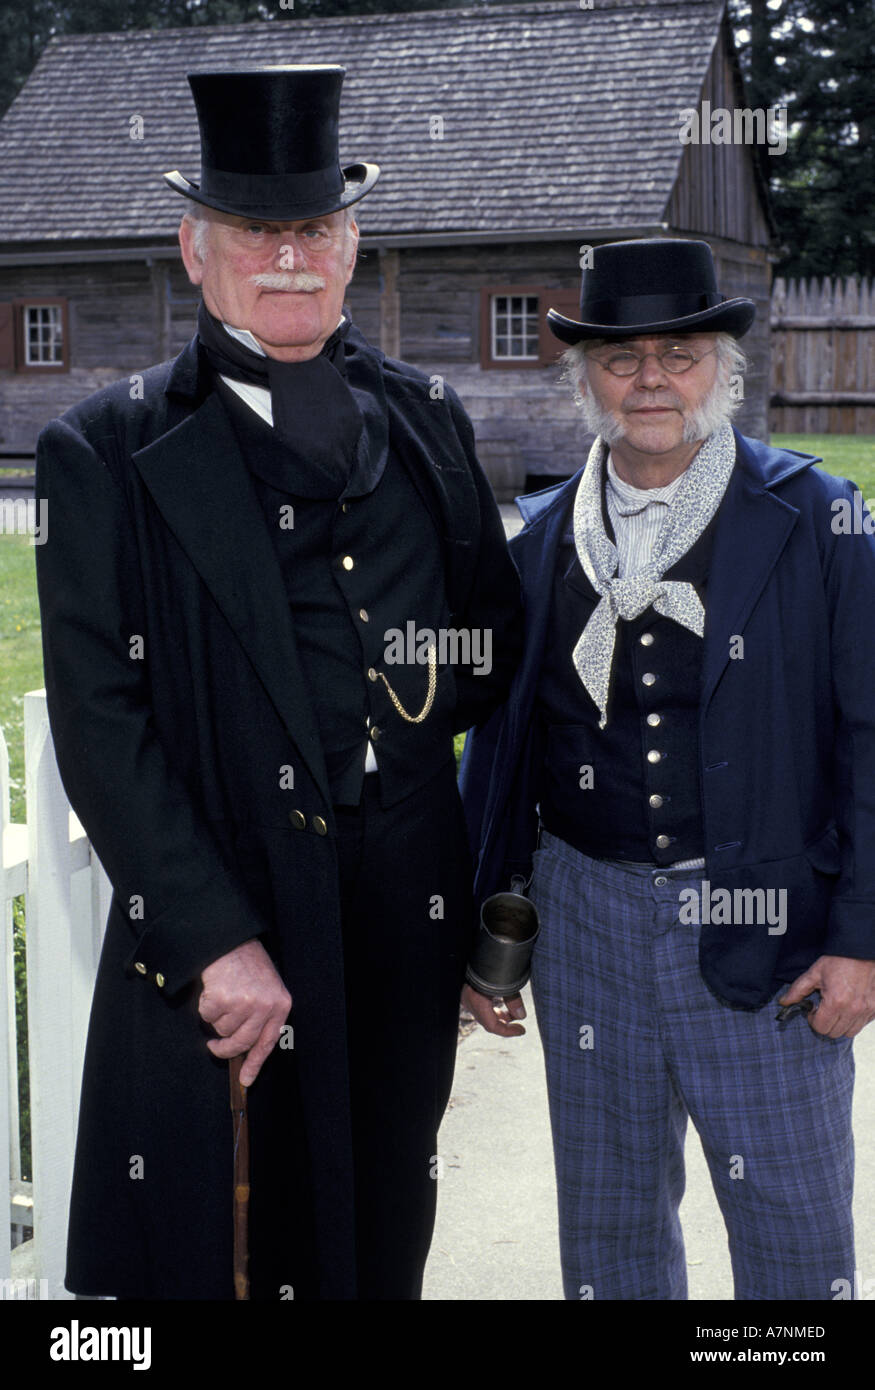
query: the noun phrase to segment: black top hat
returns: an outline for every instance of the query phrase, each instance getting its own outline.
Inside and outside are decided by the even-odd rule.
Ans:
[[[201,184],[192,183],[176,170],[163,175],[167,183],[177,191],[202,204],[230,214],[292,221],[329,214],[353,203],[372,190],[381,170],[375,164],[356,163],[341,170],[338,153],[338,130],[340,95],[345,69],[338,65],[289,65],[237,72],[195,73],[188,76],[197,111],[201,140]]]
[[[656,238],[603,244],[593,249],[592,267],[582,270],[580,323],[550,308],[546,317],[553,334],[570,345],[587,338],[617,339],[648,334],[695,331],[726,332],[737,338],[749,331],[757,306],[748,298],[727,299],[718,292],[711,248],[705,241],[668,238]]]

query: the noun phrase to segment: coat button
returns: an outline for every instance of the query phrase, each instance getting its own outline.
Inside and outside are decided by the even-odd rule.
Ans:
[[[647,672],[642,675],[642,683],[646,686],[651,686],[656,683],[657,676],[651,672]]]
[[[369,616],[367,610],[363,608],[360,608],[359,613],[359,617],[361,621],[365,623],[369,621]]]
[[[156,984],[159,988],[163,988],[165,981],[165,977],[161,972],[157,972],[155,978]]]
[[[296,809],[289,813],[289,818],[292,825],[298,829],[304,829],[306,826],[306,817],[300,810]]]
[[[377,726],[372,726],[369,730],[369,735],[372,741],[376,741],[380,737],[381,731]]]
[[[373,682],[377,681],[378,677],[376,670],[372,667],[368,669],[367,674],[368,679]]]
[[[317,815],[312,818],[312,825],[319,835],[326,835],[328,832],[328,827],[326,822],[322,817]]]
[[[147,968],[145,964],[141,962],[135,962],[134,969],[142,975],[147,975]]]
[[[660,849],[667,849],[671,843],[671,838],[670,836],[663,834],[656,837],[656,846]]]
[[[341,505],[341,509],[344,514],[349,513],[349,503],[344,501]]]
[[[354,567],[354,560],[348,555],[343,557],[341,563],[344,570],[351,571]]]
[[[641,645],[647,647],[653,645],[655,639],[652,633],[648,632],[642,634],[639,640]]]
[[[661,716],[656,713],[650,713],[647,717],[647,724],[652,727],[658,727],[661,723]]]
[[[649,804],[651,808],[657,809],[661,808],[664,803],[662,795],[654,794],[649,797]]]
[[[662,753],[652,749],[647,752],[647,759],[649,763],[654,764],[659,763],[662,759]]]

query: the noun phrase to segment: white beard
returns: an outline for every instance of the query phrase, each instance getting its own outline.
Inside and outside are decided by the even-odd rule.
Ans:
[[[718,377],[698,407],[684,413],[683,443],[701,442],[729,421],[737,408],[737,403],[731,398],[728,382]],[[622,439],[626,433],[624,417],[621,413],[616,414],[600,406],[590,391],[581,392],[580,402],[584,420],[588,431],[601,437],[609,447]]]

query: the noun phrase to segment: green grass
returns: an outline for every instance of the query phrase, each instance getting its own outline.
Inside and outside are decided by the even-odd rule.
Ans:
[[[35,547],[27,536],[4,534],[0,536],[0,724],[9,747],[12,820],[25,821],[24,788],[23,697],[27,691],[42,688],[44,681],[35,570]]]
[[[875,498],[875,436],[772,435],[771,442],[775,447],[782,447],[822,456],[823,462],[820,467],[831,474],[850,479],[860,490],[866,499]]]

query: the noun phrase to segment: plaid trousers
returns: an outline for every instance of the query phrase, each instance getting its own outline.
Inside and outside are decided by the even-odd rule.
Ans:
[[[721,1005],[704,984],[698,965],[698,927],[679,921],[679,894],[684,887],[700,889],[703,871],[618,868],[589,858],[542,830],[529,896],[538,908],[542,926],[533,961],[532,990],[544,1049],[558,1189],[560,1244],[565,1295],[567,1299],[674,1300],[687,1298],[685,1250],[677,1211],[685,1185],[683,1147],[688,1115],[698,1130],[728,1233],[736,1300],[829,1300],[841,1278],[854,1287],[852,1102],[854,1073],[852,1039],[820,1039],[801,1015],[779,1026],[772,1003],[754,1013]]]

